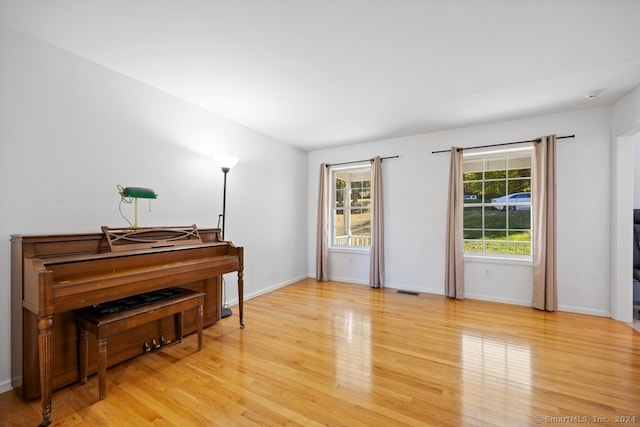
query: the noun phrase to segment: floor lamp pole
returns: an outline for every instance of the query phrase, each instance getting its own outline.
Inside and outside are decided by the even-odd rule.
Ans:
[[[222,228],[221,235],[223,241],[225,237],[225,231],[226,209],[226,200],[227,178],[227,174],[231,168],[223,167],[222,170],[224,174],[223,195],[223,203],[222,224]],[[232,315],[232,310],[228,307],[224,307],[224,303],[221,309],[221,318],[225,318]],[[222,287],[226,296],[226,291],[225,287],[224,280],[221,275]]]
[[[227,177],[227,173],[229,172],[229,168],[222,168],[222,170],[224,174],[223,195],[223,203],[222,224],[222,230],[221,235],[223,241],[224,239],[225,235],[225,231],[226,209],[226,199]]]

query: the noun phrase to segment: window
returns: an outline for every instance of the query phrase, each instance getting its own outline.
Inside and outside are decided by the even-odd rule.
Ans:
[[[331,169],[332,197],[331,215],[332,221],[331,227],[332,231],[331,240],[333,247],[349,247],[366,248],[370,247],[371,228],[370,219],[371,176],[370,165],[347,168]]]
[[[497,256],[512,256],[531,257],[531,162],[532,148],[479,154],[465,154],[463,161],[464,213],[463,228],[465,254]]]

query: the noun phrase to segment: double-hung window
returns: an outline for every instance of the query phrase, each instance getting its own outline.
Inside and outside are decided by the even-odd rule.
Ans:
[[[351,167],[337,167],[331,169],[331,246],[346,248],[369,248],[371,235],[371,215],[370,211],[371,191],[371,173],[370,164]]]
[[[501,257],[531,257],[531,186],[532,148],[528,147],[523,149],[464,154],[463,163],[464,209],[463,229],[465,254]]]

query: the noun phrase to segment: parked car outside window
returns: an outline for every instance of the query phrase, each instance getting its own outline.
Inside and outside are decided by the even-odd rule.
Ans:
[[[504,210],[508,209],[513,211],[518,210],[531,210],[531,196],[530,192],[520,192],[518,193],[514,193],[504,196],[497,198],[493,198],[491,201],[495,209],[500,210]]]

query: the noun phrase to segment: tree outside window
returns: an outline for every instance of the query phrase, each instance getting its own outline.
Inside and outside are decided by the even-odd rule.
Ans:
[[[527,151],[506,152],[480,155],[476,154],[465,155],[463,162],[464,212],[463,229],[465,254],[500,256],[516,256],[531,257],[531,149],[527,147]]]
[[[361,248],[370,246],[371,228],[370,202],[371,194],[371,178],[370,167],[359,166],[352,168],[335,169],[331,171],[332,187],[332,246],[339,247],[354,247]]]

